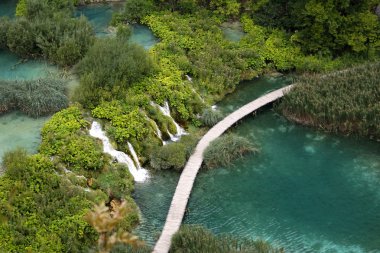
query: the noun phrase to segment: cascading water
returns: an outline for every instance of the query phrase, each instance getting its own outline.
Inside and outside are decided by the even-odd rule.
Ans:
[[[170,113],[170,109],[169,105],[167,101],[166,100],[163,107],[152,102],[150,103],[160,109],[161,112],[166,116],[171,118],[176,128],[177,133],[175,135],[171,134],[168,130],[168,134],[170,137],[171,141],[173,141],[175,142],[179,140],[182,135],[186,135],[187,134],[185,130],[179,126],[179,125],[172,117]]]
[[[188,75],[187,74],[185,75],[188,81],[191,82],[192,82],[192,78]]]
[[[94,121],[92,124],[90,131],[89,130],[90,135],[101,140],[103,144],[103,149],[104,153],[106,153],[110,155],[120,163],[126,164],[128,167],[129,171],[137,182],[141,182],[145,181],[148,177],[148,171],[142,168],[137,169],[133,161],[128,155],[123,152],[114,149],[111,144],[107,136],[106,136],[104,131],[102,131],[101,126],[98,122]]]
[[[147,118],[154,124],[155,128],[156,132],[155,132],[158,138],[162,141],[163,145],[165,145],[168,143],[162,139],[162,133],[157,124],[154,120]]]
[[[128,146],[134,160],[138,170],[140,170],[142,168],[139,161],[138,157],[131,143],[129,142],[128,141]]]

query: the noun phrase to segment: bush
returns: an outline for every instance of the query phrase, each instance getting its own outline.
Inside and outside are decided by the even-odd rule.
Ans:
[[[109,195],[111,199],[116,198],[120,200],[131,194],[134,188],[134,180],[128,171],[128,168],[124,165],[118,164],[115,169],[112,169],[107,172],[101,174],[97,179],[97,183],[100,189],[105,192]]]
[[[29,57],[38,52],[38,49],[36,45],[35,36],[34,31],[33,33],[34,28],[30,22],[24,18],[20,18],[15,21],[9,26],[8,31],[6,35],[7,39],[7,45],[10,50],[15,53],[21,57],[25,58]]]
[[[55,167],[50,158],[40,154],[29,156],[23,150],[17,150],[5,154],[3,164],[6,170],[0,181],[0,216],[4,219],[0,224],[0,245],[3,252],[87,252],[96,243],[96,232],[84,221],[83,216],[92,205],[82,188],[71,185],[64,177],[59,176],[55,171]]]
[[[171,169],[180,170],[185,166],[186,160],[186,153],[184,148],[186,148],[180,143],[170,143],[166,145],[158,148],[157,148],[155,152],[152,153],[150,159],[150,163],[151,167],[157,170],[162,170]]]
[[[208,108],[204,110],[201,116],[201,120],[205,126],[211,127],[217,124],[223,117],[222,113],[220,111],[214,110],[210,108]]]
[[[93,108],[98,105],[101,100],[109,100],[117,98],[124,98],[125,90],[134,83],[139,81],[144,77],[151,74],[153,70],[153,61],[147,54],[143,48],[134,44],[127,43],[122,39],[108,38],[97,41],[90,49],[85,58],[77,65],[77,71],[81,76],[81,80],[76,99],[80,101],[85,107]]]
[[[246,138],[238,136],[234,134],[226,134],[211,142],[207,148],[204,153],[204,163],[207,168],[213,168],[221,166],[226,166],[231,165],[234,160],[241,158],[244,154],[249,153],[256,152],[258,151]]]
[[[152,168],[159,170],[173,169],[178,170],[182,170],[185,165],[187,160],[190,156],[197,143],[198,139],[190,135],[182,136],[179,142],[170,143],[164,146],[156,148],[154,152],[151,153],[150,158],[150,164]]]
[[[177,233],[173,236],[170,250],[169,253],[202,253],[206,252],[231,253],[239,252],[254,253],[284,253],[284,249],[278,249],[274,248],[269,244],[261,240],[255,241],[247,239],[240,239],[227,235],[223,235],[215,236],[208,230],[200,226],[192,225],[183,225]]]

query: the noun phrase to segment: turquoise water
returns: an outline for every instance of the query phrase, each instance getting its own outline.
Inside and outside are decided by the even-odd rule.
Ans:
[[[0,50],[0,79],[7,80],[28,80],[37,79],[42,77],[46,77],[50,75],[55,75],[58,73],[58,69],[54,66],[49,64],[44,61],[40,60],[30,60],[24,61],[14,54],[8,51],[4,50]]]
[[[19,112],[13,112],[7,114],[0,117],[0,162],[2,156],[5,152],[13,149],[17,147],[22,147],[31,153],[35,153],[40,142],[40,130],[45,122],[48,120],[48,117],[43,117],[36,119],[31,118],[26,116]]]
[[[265,239],[276,245],[284,247],[287,252],[380,252],[380,160],[380,144],[363,139],[349,138],[317,132],[312,129],[292,124],[268,108],[254,117],[248,117],[237,126],[233,131],[250,139],[260,147],[260,153],[255,156],[248,156],[230,167],[200,172],[193,190],[184,222],[192,224],[202,224],[216,233],[231,233],[237,236]],[[154,240],[148,232],[161,230],[168,209],[178,176],[166,175],[158,175],[161,186],[156,185],[154,177],[149,183],[136,185],[136,200],[141,209],[145,221],[138,232],[152,244]],[[283,79],[278,82],[273,79],[259,79],[245,84],[218,106],[229,111],[226,101],[237,102],[232,106],[239,107],[260,93],[265,93],[264,88],[274,89],[286,83]]]
[[[0,16],[6,16],[13,17],[15,15],[15,11],[18,0],[4,0],[0,1]]]
[[[241,39],[245,34],[243,30],[242,29],[241,24],[233,23],[224,23],[221,28],[223,32],[226,39],[231,41],[233,42],[237,42],[241,40]]]
[[[111,33],[108,28],[112,17],[113,12],[122,10],[124,4],[120,3],[114,3],[112,4],[96,4],[88,5],[83,7],[79,7],[77,11],[77,15],[85,15],[94,27],[96,34],[100,37],[109,36]],[[133,29],[130,41],[140,45],[147,49],[148,49],[155,45],[159,40],[156,38],[148,27],[141,25],[136,24],[132,26]]]

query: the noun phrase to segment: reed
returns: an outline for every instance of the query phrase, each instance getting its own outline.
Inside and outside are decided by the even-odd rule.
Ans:
[[[209,230],[197,225],[184,225],[173,237],[170,252],[173,253],[202,253],[206,252],[231,253],[237,252],[256,253],[281,253],[286,252],[282,249],[276,249],[266,242],[260,240],[256,241],[248,239],[239,239],[229,235],[222,235],[214,236]]]
[[[369,138],[380,139],[380,82],[379,78],[380,72],[380,62],[374,62],[361,65],[361,66],[325,75],[305,75],[296,80],[296,84],[292,90],[283,99],[278,108],[287,118],[303,124],[317,127],[330,132],[340,132],[346,134],[353,134],[371,137]]]
[[[0,80],[0,114],[8,112],[12,110],[19,110],[32,117],[38,117],[52,114],[68,106],[68,99],[65,93],[65,84],[63,80],[55,79],[38,79],[40,80],[20,81],[8,81]]]
[[[207,148],[204,153],[204,163],[207,168],[212,168],[222,166],[227,166],[231,164],[235,160],[242,157],[245,154],[258,152],[258,149],[253,146],[246,138],[231,133],[222,136],[212,142]]]

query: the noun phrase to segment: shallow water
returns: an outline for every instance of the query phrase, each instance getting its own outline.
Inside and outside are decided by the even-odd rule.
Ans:
[[[243,30],[242,29],[241,25],[234,23],[233,24],[229,23],[225,23],[221,28],[223,32],[226,39],[233,42],[237,42],[241,40],[244,36],[245,34]]]
[[[50,75],[57,75],[58,69],[54,66],[49,64],[44,61],[40,60],[30,60],[24,61],[20,58],[14,54],[8,51],[4,50],[0,50],[0,79],[5,80],[31,80],[49,76]]]
[[[210,171],[202,171],[198,176],[193,190],[184,223],[202,224],[216,233],[231,233],[237,236],[265,239],[278,246],[284,247],[287,252],[380,252],[380,190],[380,144],[363,139],[350,138],[322,133],[289,122],[269,109],[260,112],[255,118],[249,117],[240,123],[233,131],[250,139],[260,147],[260,154],[248,156],[228,168],[220,168]],[[166,177],[159,175],[160,184],[137,185],[135,196],[144,217],[143,224],[138,232],[152,244],[155,240],[149,235],[149,231],[158,231],[162,228],[178,176],[173,177],[169,173]],[[284,79],[278,82],[271,79],[259,79],[240,86],[237,92],[218,105],[225,112],[235,109],[262,93],[266,93],[264,88],[274,89],[285,84]],[[229,103],[233,103],[233,108],[227,108]],[[257,87],[245,86],[257,84]]]
[[[15,148],[20,147],[24,148],[31,153],[35,153],[37,149],[40,142],[40,130],[45,122],[48,120],[48,117],[42,117],[35,119],[29,117],[19,112],[13,112],[4,115],[0,117],[0,162],[4,153]]]

